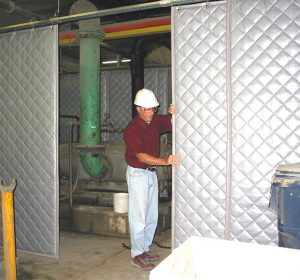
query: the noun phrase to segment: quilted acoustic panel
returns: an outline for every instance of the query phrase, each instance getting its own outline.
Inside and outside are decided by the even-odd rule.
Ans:
[[[169,81],[169,74],[170,68],[166,67],[161,67],[163,68],[149,68],[145,69],[145,88],[149,88],[150,89],[155,93],[160,104],[159,114],[160,113],[166,113],[168,108],[168,97],[169,85],[168,87]]]
[[[257,0],[255,1],[238,1],[233,5],[232,22],[232,54],[233,120],[233,139],[232,146],[233,160],[232,164],[233,172],[232,189],[232,218],[231,233],[232,237],[241,241],[256,242],[263,244],[277,243],[277,229],[274,214],[268,210],[271,177],[279,164],[299,162],[300,156],[300,114],[299,110],[300,98],[300,0]]]
[[[263,244],[276,244],[277,229],[275,223],[276,218],[271,212],[267,211],[271,177],[278,164],[299,162],[299,114],[298,109],[300,88],[299,65],[299,29],[300,1],[252,1],[232,1],[232,29],[225,32],[232,37],[231,56],[232,84],[232,118],[227,126],[228,109],[224,104],[222,114],[213,112],[210,104],[220,100],[217,96],[222,95],[226,99],[225,83],[231,83],[225,80],[225,50],[221,55],[224,60],[215,62],[211,60],[205,69],[205,62],[210,56],[202,51],[205,47],[198,48],[198,43],[210,45],[210,51],[220,53],[225,46],[226,39],[224,34],[226,7],[226,3],[219,2],[203,5],[195,5],[187,7],[173,8],[174,32],[174,45],[173,58],[177,66],[173,74],[175,79],[174,94],[176,103],[180,105],[180,113],[176,118],[176,151],[183,159],[182,165],[176,170],[175,192],[174,243],[176,247],[192,234],[205,236],[214,235],[216,226],[210,222],[213,217],[223,225],[223,216],[219,215],[224,208],[223,195],[218,208],[209,208],[214,200],[220,197],[220,192],[225,189],[226,167],[232,168],[231,192],[231,208],[225,210],[230,212],[231,221],[229,227],[232,239],[249,242],[257,242]],[[212,85],[217,83],[218,95],[202,98]],[[213,175],[206,172],[208,162],[221,168]],[[211,121],[216,118],[220,120],[217,128],[223,127],[223,134],[212,128]],[[219,75],[223,80],[207,74],[209,68],[220,69]],[[205,186],[199,174],[205,174],[207,182],[217,185],[217,189]],[[232,145],[232,161],[228,160],[224,145]],[[225,133],[232,124],[231,143],[226,142]],[[212,134],[216,138],[221,145],[212,145]],[[203,112],[210,110],[207,118],[203,118]],[[200,14],[202,21],[193,23]],[[203,143],[203,139],[209,139],[210,145]],[[193,94],[192,89],[200,90],[198,94]],[[198,174],[190,173],[198,167]],[[222,237],[222,225],[218,237]],[[209,209],[205,216],[203,209]],[[188,18],[180,17],[185,13]],[[201,196],[204,191],[206,197]],[[194,78],[200,72],[199,76]]]
[[[0,78],[0,172],[0,179],[9,184],[14,177],[17,181],[17,186],[14,195],[15,225],[16,245],[17,249],[38,254],[58,257],[59,236],[58,219],[58,91],[58,30],[56,26],[52,26],[0,35],[0,61],[1,65]]]
[[[62,143],[69,142],[69,135],[70,123],[77,121],[76,118],[70,118],[66,116],[80,116],[80,99],[79,95],[80,91],[79,74],[63,74],[59,76],[59,137],[59,142]],[[79,128],[74,125],[73,132],[73,140],[74,142],[78,141],[79,133]]]
[[[173,72],[174,98],[179,112],[176,116],[175,129],[175,135],[176,141],[175,146],[176,154],[181,158],[181,165],[176,169],[175,180],[176,191],[175,196],[175,224],[173,223],[176,247],[192,235],[223,238],[224,232],[226,173],[226,94],[225,90],[226,82],[225,72],[226,64],[225,48],[226,44],[226,5],[207,4],[207,6],[197,5],[176,8],[172,8],[173,34],[173,56],[175,66]]]
[[[114,71],[106,72],[107,76],[106,90],[107,96],[107,112],[110,117],[110,121],[115,129],[124,129],[131,119],[131,75],[130,70],[118,70]],[[122,133],[109,133],[108,137],[109,136],[108,140],[119,143],[123,143],[123,137]]]

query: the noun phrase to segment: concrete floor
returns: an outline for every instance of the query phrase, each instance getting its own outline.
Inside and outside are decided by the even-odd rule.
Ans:
[[[61,232],[60,235],[59,259],[55,259],[17,252],[17,278],[20,280],[27,280],[36,279],[40,280],[69,279],[96,280],[137,279],[149,279],[149,273],[138,269],[131,266],[130,261],[130,250],[122,245],[123,242],[126,246],[130,245],[129,239],[97,235],[73,233],[69,232]],[[163,259],[168,256],[172,251],[168,248],[161,248],[170,246],[170,233],[166,232],[154,240],[158,241],[151,248],[152,251],[159,254]],[[0,279],[3,279],[3,265],[1,265],[0,274]],[[1,250],[0,260],[0,264],[3,263],[3,250]]]

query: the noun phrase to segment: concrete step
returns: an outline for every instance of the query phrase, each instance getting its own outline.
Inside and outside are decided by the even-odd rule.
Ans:
[[[79,205],[77,204],[73,205],[72,213],[69,217],[69,207],[68,203],[60,203],[60,228],[63,230],[70,230],[75,232],[90,233],[113,236],[129,237],[129,232],[128,217],[127,213],[115,213],[113,207],[108,207],[96,205]],[[171,228],[171,202],[159,203],[159,217],[157,229],[157,234],[165,231]]]
[[[73,208],[72,231],[86,233],[91,233],[104,235],[117,236],[129,237],[128,219],[127,214],[122,214],[114,212],[112,207],[95,206],[85,205],[75,205]]]
[[[78,190],[80,191],[76,191],[73,195],[73,204],[94,205],[110,207],[114,206],[113,205],[113,196],[114,192],[104,191],[100,192],[87,190]],[[68,203],[69,199],[68,194],[63,196],[67,198],[65,199],[60,201],[63,203]]]

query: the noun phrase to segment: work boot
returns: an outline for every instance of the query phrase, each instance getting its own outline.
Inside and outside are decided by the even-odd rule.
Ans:
[[[135,267],[139,268],[143,270],[148,271],[152,270],[155,266],[155,265],[150,262],[145,258],[143,254],[140,254],[131,259],[131,265]]]
[[[160,256],[156,254],[153,254],[149,251],[143,253],[144,258],[148,260],[150,262],[155,262],[160,260]]]

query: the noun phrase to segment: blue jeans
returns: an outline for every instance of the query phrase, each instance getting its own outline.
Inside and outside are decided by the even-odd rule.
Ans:
[[[132,258],[145,252],[148,251],[152,243],[157,225],[158,217],[158,184],[156,172],[152,172],[147,170],[132,167],[128,165],[126,176],[128,186],[129,198],[129,205],[128,214],[130,234],[131,244],[131,254]]]

